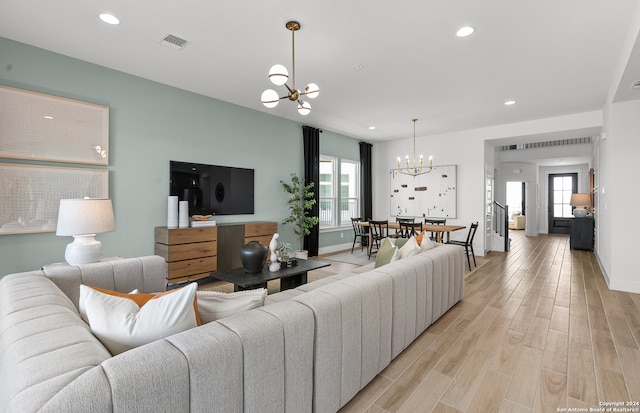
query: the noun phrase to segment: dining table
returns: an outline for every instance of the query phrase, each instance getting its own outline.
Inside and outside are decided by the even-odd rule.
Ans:
[[[422,223],[422,231],[434,232],[436,235],[436,242],[440,243],[444,241],[441,238],[442,233],[446,233],[446,242],[449,242],[451,233],[452,232],[465,229],[467,226],[459,225],[445,225],[430,224]],[[400,222],[390,221],[388,223],[388,228],[393,229],[400,230]],[[357,224],[363,227],[368,227],[370,226],[368,221],[362,221]],[[369,236],[369,245],[371,245],[372,239],[372,232],[368,230]]]

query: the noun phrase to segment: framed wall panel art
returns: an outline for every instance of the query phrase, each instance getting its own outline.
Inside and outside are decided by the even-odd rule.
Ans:
[[[0,86],[0,157],[100,165],[108,165],[109,107],[2,86]]]
[[[457,218],[457,165],[447,165],[445,166],[434,166],[432,172],[414,177],[399,173],[397,169],[390,169],[390,212],[392,216],[409,216],[431,218]]]
[[[108,169],[73,168],[0,163],[0,235],[9,234],[44,232],[55,232],[60,199],[89,197],[94,198],[108,198]]]

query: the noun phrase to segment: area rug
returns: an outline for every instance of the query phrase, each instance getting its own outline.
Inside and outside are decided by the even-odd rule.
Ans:
[[[357,265],[366,265],[370,264],[376,260],[374,255],[370,260],[368,256],[367,250],[360,251],[357,247],[353,252],[353,254],[349,251],[335,254],[331,255],[323,255],[322,261],[333,261],[347,263]]]

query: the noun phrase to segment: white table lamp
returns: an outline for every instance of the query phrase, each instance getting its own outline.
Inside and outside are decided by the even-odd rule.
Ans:
[[[61,236],[74,236],[74,241],[68,244],[65,251],[65,260],[71,265],[77,265],[98,262],[102,257],[102,243],[94,238],[97,233],[115,231],[115,222],[111,199],[61,199],[59,210],[56,235]]]
[[[588,212],[587,207],[591,207],[591,195],[587,193],[572,193],[570,200],[570,205],[575,207],[573,213],[574,217],[579,218],[583,218],[587,216]]]

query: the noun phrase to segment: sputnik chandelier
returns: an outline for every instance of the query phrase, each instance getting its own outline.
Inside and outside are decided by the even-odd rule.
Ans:
[[[409,160],[409,155],[406,156],[406,165],[403,169],[401,166],[401,158],[399,157],[397,158],[398,166],[398,172],[402,174],[413,176],[413,177],[431,172],[432,168],[432,157],[430,156],[429,160],[429,164],[428,168],[423,168],[423,157],[424,156],[420,155],[418,164],[416,157],[416,145],[415,128],[415,124],[418,119],[412,119],[414,132],[413,133],[413,165],[414,166],[410,167]]]
[[[292,76],[291,87],[287,82],[289,78],[289,74],[287,70],[283,65],[277,64],[271,67],[269,71],[269,78],[274,85],[285,85],[288,91],[286,96],[279,97],[278,93],[272,89],[268,89],[263,92],[261,96],[261,100],[264,106],[268,108],[273,108],[277,106],[280,100],[286,98],[293,102],[298,102],[298,112],[302,115],[308,115],[312,109],[309,103],[301,99],[301,96],[306,96],[311,99],[316,98],[319,94],[319,87],[314,83],[310,83],[305,87],[304,92],[297,90],[295,84],[295,32],[301,28],[300,23],[295,21],[290,21],[285,24],[286,29],[291,31],[292,35]]]

